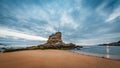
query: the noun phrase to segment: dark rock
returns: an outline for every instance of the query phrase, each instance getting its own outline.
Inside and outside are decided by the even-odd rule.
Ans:
[[[75,49],[79,50],[84,47],[82,46],[75,46]]]

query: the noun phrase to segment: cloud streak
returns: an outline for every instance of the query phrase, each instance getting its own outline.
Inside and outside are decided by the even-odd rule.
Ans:
[[[10,37],[19,38],[27,40],[33,40],[42,41],[46,41],[47,39],[43,37],[39,36],[36,36],[23,33],[18,31],[7,29],[3,28],[5,29],[0,30],[0,37]]]
[[[106,22],[110,22],[114,20],[118,17],[120,17],[120,5],[119,7],[115,9],[111,15],[106,19]]]

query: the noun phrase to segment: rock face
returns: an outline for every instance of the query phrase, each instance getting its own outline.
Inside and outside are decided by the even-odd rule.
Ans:
[[[46,44],[48,45],[55,46],[60,45],[64,45],[64,44],[61,38],[62,37],[61,32],[57,32],[57,33],[50,35],[48,39]]]
[[[54,34],[50,35],[46,43],[41,45],[38,45],[38,47],[42,49],[43,47],[43,49],[46,48],[55,48],[53,49],[62,48],[74,48],[75,46],[75,44],[69,43],[70,44],[65,44],[62,40],[62,33],[61,32],[57,32]]]

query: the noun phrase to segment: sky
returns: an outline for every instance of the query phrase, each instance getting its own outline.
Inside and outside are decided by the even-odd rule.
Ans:
[[[0,0],[0,42],[27,42],[46,41],[49,36],[50,35],[58,31],[62,32],[62,38],[66,43],[70,43],[70,42],[74,43],[78,45],[92,45],[104,43],[112,42],[120,40],[120,0]]]

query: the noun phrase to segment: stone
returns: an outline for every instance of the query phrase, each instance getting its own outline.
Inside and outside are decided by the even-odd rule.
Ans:
[[[54,34],[50,35],[46,43],[41,45],[38,45],[39,48],[49,48],[47,49],[52,48],[56,49],[63,48],[74,48],[75,46],[75,44],[71,43],[67,44],[62,41],[62,33],[61,32],[57,32]]]
[[[61,38],[62,37],[61,32],[57,32],[54,34],[50,35],[48,39],[46,44],[53,46],[57,46],[58,45],[64,44]]]

